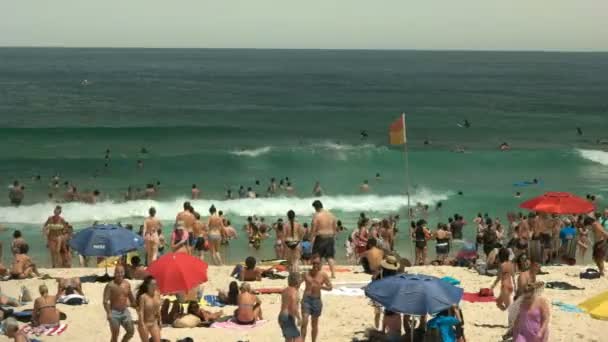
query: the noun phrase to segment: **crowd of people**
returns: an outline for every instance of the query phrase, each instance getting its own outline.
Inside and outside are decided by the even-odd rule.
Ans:
[[[467,234],[467,221],[457,213],[432,231],[424,218],[412,219],[407,234],[415,247],[414,264],[428,265],[428,242],[435,240],[435,259],[429,261],[431,265],[463,266],[477,269],[482,274],[497,276],[492,289],[499,285],[496,307],[509,313],[509,330],[505,335],[523,341],[531,335],[541,341],[548,341],[549,304],[542,294],[543,284],[535,280],[543,265],[562,262],[573,263],[577,257],[584,258],[589,247],[600,274],[604,276],[604,262],[608,248],[608,208],[602,213],[574,216],[562,216],[531,213],[527,215],[508,213],[505,227],[499,218],[478,214],[472,221],[473,229]],[[302,341],[310,333],[313,341],[317,340],[323,305],[320,291],[330,291],[335,277],[336,242],[338,234],[345,234],[345,256],[352,264],[359,264],[372,281],[403,273],[412,263],[396,251],[400,218],[397,214],[381,219],[370,218],[363,212],[358,219],[356,229],[348,230],[318,199],[311,204],[315,212],[309,225],[298,221],[294,210],[287,211],[286,218],[267,225],[263,218],[249,217],[243,229],[253,250],[260,247],[260,240],[273,237],[276,258],[284,261],[287,286],[281,294],[281,308],[278,320],[286,341]],[[156,209],[151,207],[139,230],[145,242],[144,257],[123,258],[115,269],[113,278],[104,289],[103,301],[113,340],[117,341],[120,327],[127,331],[122,340],[127,341],[135,334],[135,327],[143,340],[160,341],[161,326],[194,327],[212,323],[223,316],[223,311],[209,312],[199,307],[200,293],[194,289],[178,295],[176,300],[161,299],[155,280],[146,271],[146,266],[154,262],[165,248],[161,222],[156,217]],[[190,254],[204,259],[207,251],[213,264],[222,265],[221,246],[238,235],[222,212],[211,206],[205,221],[189,202],[184,202],[182,211],[177,214],[168,247],[173,252]],[[374,303],[375,327],[390,339],[396,341],[409,334],[420,335],[426,331],[436,329],[451,336],[453,341],[464,341],[463,314],[457,305],[427,321],[426,317],[415,318],[389,311]],[[278,271],[273,266],[265,270],[257,266],[255,258],[249,256],[243,265],[237,265],[231,274],[242,283],[231,282],[227,292],[220,291],[217,296],[224,304],[237,306],[232,316],[236,324],[250,325],[263,318],[262,303],[249,284],[266,276],[273,277]],[[40,297],[34,300],[32,325],[58,325],[61,315],[54,304],[68,300],[86,301],[79,279],[58,279],[58,294],[50,296],[46,284],[39,288]],[[69,267],[72,259],[68,244],[74,229],[62,216],[62,208],[58,205],[41,229],[47,243],[53,267]],[[14,231],[11,247],[13,262],[9,268],[0,265],[0,274],[6,278],[22,279],[40,275],[35,264],[27,254],[29,248],[20,231]],[[13,323],[9,318],[6,333],[18,340],[20,332],[13,332]],[[127,307],[136,307],[139,318],[136,328]],[[143,280],[135,295],[128,279]],[[21,302],[3,295],[1,303],[16,306]],[[420,205],[413,213],[422,216],[429,208]],[[466,235],[475,237],[473,243],[468,244],[462,240]],[[329,275],[322,270],[322,262],[329,264]],[[306,287],[301,298],[298,291],[303,281]],[[2,310],[3,319],[11,314]],[[453,246],[462,246],[457,252]]]

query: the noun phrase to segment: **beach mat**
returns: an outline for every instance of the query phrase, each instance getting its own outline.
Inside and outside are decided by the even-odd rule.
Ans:
[[[55,327],[32,327],[30,323],[25,325],[19,330],[23,333],[27,335],[44,336],[58,336],[62,334],[67,328],[67,324],[62,323]]]
[[[327,295],[348,296],[365,296],[364,290],[360,288],[343,287],[339,287],[337,288],[333,288],[332,291],[326,291],[323,293]]]
[[[477,303],[484,303],[495,302],[496,298],[493,296],[481,296],[480,297],[478,293],[470,293],[465,292],[463,295],[462,300],[469,302]]]
[[[248,330],[256,328],[261,326],[265,324],[267,322],[264,320],[257,321],[253,324],[247,325],[242,325],[238,324],[232,320],[228,320],[230,321],[220,322],[216,322],[211,325],[211,328],[219,328],[235,330]]]
[[[552,305],[558,307],[561,311],[573,313],[583,313],[586,312],[575,305],[564,303],[560,301],[554,301],[553,300]]]

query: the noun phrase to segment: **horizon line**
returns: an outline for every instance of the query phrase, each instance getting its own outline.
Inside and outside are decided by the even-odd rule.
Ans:
[[[122,49],[126,50],[131,49],[168,50],[262,50],[297,51],[302,50],[325,51],[387,51],[398,52],[402,51],[435,52],[530,52],[553,53],[608,53],[608,49],[602,50],[586,49],[582,50],[578,49],[569,50],[563,49],[494,49],[446,48],[385,48],[299,48],[289,47],[285,48],[271,47],[156,47],[134,46],[130,47],[124,46],[71,46],[49,45],[0,45],[0,49],[100,49],[114,49],[118,50]]]

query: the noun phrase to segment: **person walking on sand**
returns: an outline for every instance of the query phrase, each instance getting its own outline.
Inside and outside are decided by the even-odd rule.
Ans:
[[[299,262],[301,255],[301,250],[300,243],[304,235],[304,231],[300,224],[295,221],[295,213],[293,210],[289,210],[287,214],[288,222],[283,226],[284,232],[284,243],[286,247],[284,250],[284,254],[287,260],[288,267],[291,272],[297,272],[299,267]]]
[[[592,253],[592,257],[598,268],[601,276],[605,275],[604,268],[604,261],[606,257],[608,250],[608,233],[597,220],[591,217],[586,217],[584,220],[584,226],[590,226],[593,233],[594,238],[595,242],[593,246]]]
[[[129,306],[134,306],[136,302],[132,292],[129,282],[124,278],[125,274],[125,270],[123,266],[119,265],[115,267],[114,276],[114,280],[106,285],[103,295],[103,304],[111,330],[111,342],[117,342],[121,325],[126,332],[122,339],[122,342],[127,342],[134,336],[134,324],[128,309]]]
[[[311,259],[312,269],[304,275],[305,287],[301,308],[303,317],[301,323],[302,341],[306,340],[308,321],[311,316],[312,342],[317,342],[319,319],[322,313],[323,304],[321,297],[321,290],[330,291],[332,290],[332,285],[330,279],[327,274],[321,271],[321,258],[318,254],[314,254]]]
[[[544,288],[544,282],[536,282],[527,285],[524,291],[519,313],[515,321],[512,338],[513,342],[527,342],[531,341],[544,342],[549,341],[549,324],[551,316],[550,302],[541,295]]]
[[[334,261],[335,253],[335,238],[337,231],[337,221],[333,214],[327,210],[323,209],[323,205],[320,200],[315,200],[312,205],[315,210],[312,221],[313,254],[318,254],[321,258],[326,259],[329,265],[332,279],[335,279]]]
[[[157,290],[156,280],[151,276],[147,276],[138,289],[136,297],[138,305],[137,304],[138,319],[138,329],[139,335],[142,341],[159,342],[161,341],[161,316],[160,312],[161,304],[160,294]]]
[[[68,224],[61,216],[62,210],[62,206],[56,206],[54,210],[53,215],[48,218],[43,227],[43,233],[47,241],[47,246],[50,252],[52,266],[53,268],[61,266],[61,249],[64,243],[64,231],[68,228]]]
[[[288,286],[283,291],[281,295],[281,309],[278,318],[278,322],[286,342],[301,342],[302,340],[298,326],[301,320],[298,290],[301,283],[301,278],[299,273],[291,272],[288,277]]]
[[[152,206],[149,210],[149,217],[144,220],[144,236],[145,246],[147,261],[147,265],[150,265],[153,261],[157,259],[158,254],[158,250],[159,240],[158,231],[162,226],[161,222],[155,217],[156,213],[156,209]]]

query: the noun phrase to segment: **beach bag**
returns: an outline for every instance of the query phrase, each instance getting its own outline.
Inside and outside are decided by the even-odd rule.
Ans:
[[[482,297],[489,297],[493,296],[493,290],[489,288],[481,288],[478,293],[479,296]]]
[[[585,272],[581,272],[578,276],[582,279],[597,279],[601,277],[600,272],[592,268],[588,268]]]

